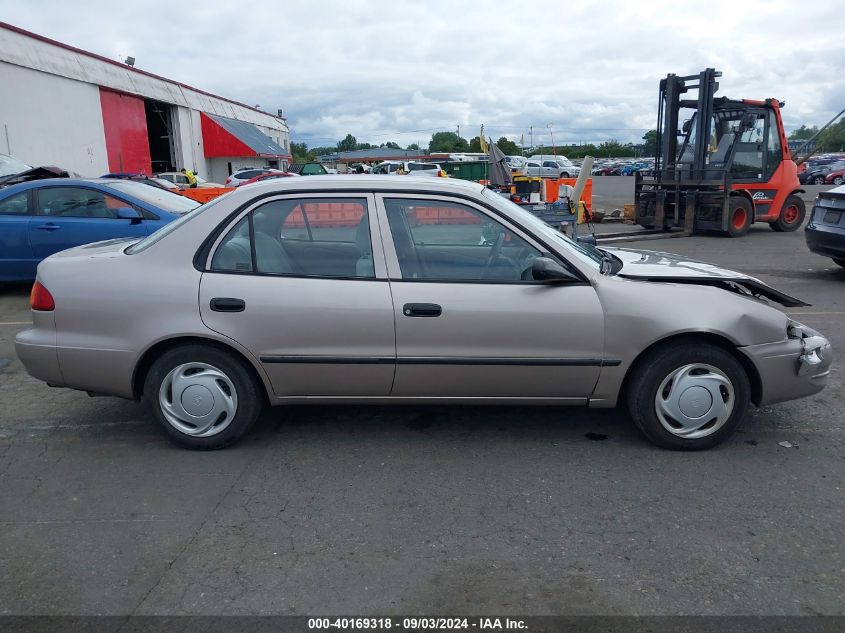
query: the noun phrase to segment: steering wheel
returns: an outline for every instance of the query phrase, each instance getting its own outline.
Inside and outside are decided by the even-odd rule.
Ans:
[[[497,260],[501,252],[505,237],[505,232],[501,231],[497,237],[492,247],[484,268],[486,272]]]

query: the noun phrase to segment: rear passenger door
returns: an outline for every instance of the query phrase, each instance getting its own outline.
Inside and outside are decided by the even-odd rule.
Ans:
[[[29,239],[28,230],[31,210],[30,199],[32,190],[27,190],[12,195],[0,200],[0,281],[28,280],[34,278],[38,261],[34,256]]]
[[[347,397],[388,396],[395,368],[395,344],[393,308],[372,194],[346,194],[334,196],[284,196],[258,201],[232,222],[212,248],[202,276],[199,300],[200,314],[207,327],[244,345],[261,362],[278,397],[340,396]],[[379,247],[374,251],[372,235]]]

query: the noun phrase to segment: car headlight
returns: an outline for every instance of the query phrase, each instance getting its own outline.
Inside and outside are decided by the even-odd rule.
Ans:
[[[807,333],[805,326],[799,322],[789,319],[787,326],[787,334],[788,338],[793,339],[804,339]]]

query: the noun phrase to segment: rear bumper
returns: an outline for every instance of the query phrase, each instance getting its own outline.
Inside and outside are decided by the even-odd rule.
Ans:
[[[808,248],[813,252],[826,257],[841,258],[845,258],[845,227],[811,223],[805,228],[805,237]]]
[[[30,328],[17,333],[15,340],[15,351],[28,373],[32,376],[53,386],[64,386],[65,382],[59,364],[57,351],[55,330],[47,330],[36,328]]]
[[[758,372],[762,389],[758,404],[759,406],[810,396],[823,390],[828,381],[833,354],[829,341],[818,333],[806,328],[809,337],[802,339],[789,339],[778,342],[739,348],[755,366]]]

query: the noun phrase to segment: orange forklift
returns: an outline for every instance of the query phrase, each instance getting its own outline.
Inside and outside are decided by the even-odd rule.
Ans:
[[[635,175],[635,215],[637,223],[646,228],[661,230],[682,229],[686,232],[717,231],[732,237],[745,235],[753,222],[767,222],[776,231],[794,231],[802,225],[806,212],[795,164],[789,150],[780,111],[784,104],[775,99],[757,100],[733,100],[726,97],[715,97],[721,73],[709,68],[697,75],[681,77],[671,74],[661,81],[657,129],[658,144],[654,170],[649,176]]]

